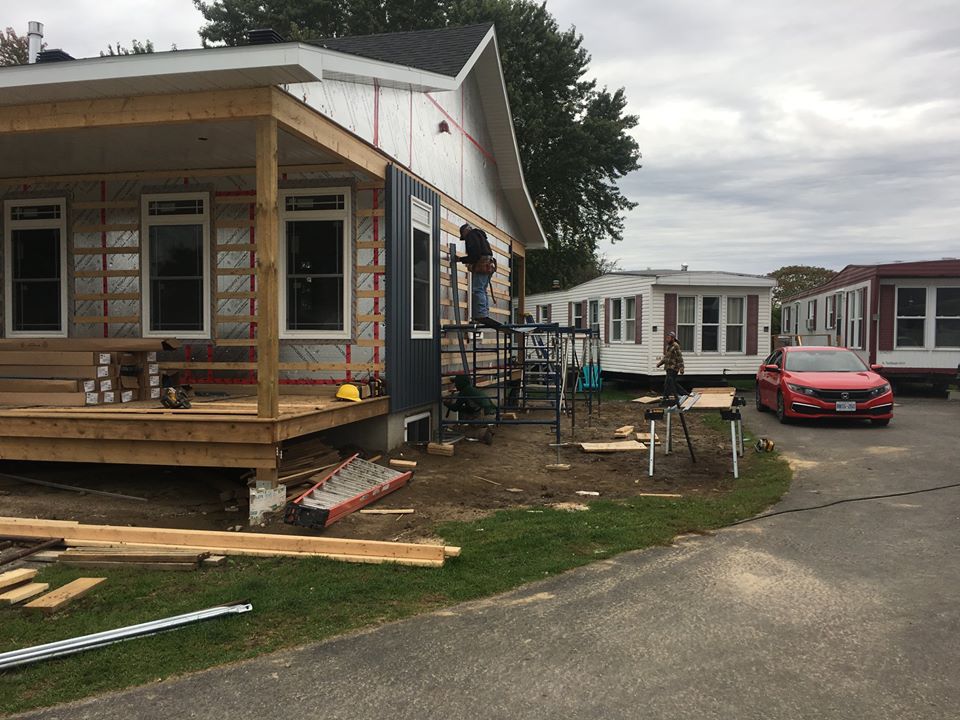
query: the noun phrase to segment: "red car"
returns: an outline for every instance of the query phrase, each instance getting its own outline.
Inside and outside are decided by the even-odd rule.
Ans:
[[[792,346],[778,349],[767,358],[758,370],[756,381],[756,407],[760,412],[772,407],[781,422],[785,423],[794,418],[844,418],[869,419],[874,425],[887,426],[893,416],[894,395],[889,382],[875,371],[880,369],[878,365],[869,367],[853,352],[845,348],[806,346]]]

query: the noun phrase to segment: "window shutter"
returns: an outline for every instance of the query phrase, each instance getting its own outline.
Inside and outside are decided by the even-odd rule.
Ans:
[[[664,324],[663,331],[677,331],[677,299],[678,297],[676,293],[666,293],[664,296]]]
[[[746,355],[758,355],[758,332],[759,310],[759,295],[747,295],[747,307],[746,348]]]
[[[589,304],[587,300],[583,300],[581,303],[581,328],[590,328],[590,319],[588,315]]]
[[[611,302],[610,298],[605,298],[604,303],[604,313],[603,336],[603,342],[609,345],[610,339],[610,320]]]
[[[896,309],[895,293],[897,288],[893,285],[879,285],[879,304],[878,351],[892,351],[894,347],[894,329]]]
[[[643,299],[642,295],[635,295],[635,344],[642,344],[642,303]]]
[[[573,302],[568,302],[567,326],[572,326],[573,322]]]
[[[548,305],[544,307],[545,312],[545,316],[542,322],[550,323],[552,314],[552,305]]]
[[[815,330],[817,326],[819,300],[814,299],[813,314],[812,318],[813,322],[813,329]]]

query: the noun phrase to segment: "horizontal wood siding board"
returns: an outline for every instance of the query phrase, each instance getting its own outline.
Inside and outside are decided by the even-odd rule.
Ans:
[[[440,196],[395,166],[388,166],[386,179],[385,240],[387,249],[386,282],[387,302],[385,323],[387,380],[390,396],[391,413],[436,402],[439,398],[440,345],[439,341],[440,275]],[[411,272],[410,233],[411,223],[411,196],[431,205],[434,242],[434,336],[430,339],[412,339]]]

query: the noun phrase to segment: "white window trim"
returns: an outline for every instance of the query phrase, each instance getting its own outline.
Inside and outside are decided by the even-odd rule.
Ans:
[[[826,330],[830,330],[834,329],[836,314],[836,294],[832,294],[824,297],[824,306],[825,328]]]
[[[582,328],[586,327],[582,313],[582,301],[574,301],[572,304],[572,310],[571,323],[574,328]]]
[[[722,320],[722,355],[746,355],[747,316],[747,297],[740,295],[724,295],[721,302]],[[740,342],[740,348],[737,350],[727,350],[727,335],[730,327],[741,327]],[[731,322],[729,316],[729,300],[738,298],[741,302],[741,316],[738,322]]]
[[[409,442],[408,433],[408,429],[411,424],[421,421],[425,419],[430,419],[428,436],[432,436],[432,413],[427,411],[410,416],[404,418],[404,442]]]
[[[866,295],[865,288],[857,288],[852,290],[847,291],[847,307],[849,311],[851,305],[855,306],[846,320],[848,333],[846,340],[846,345],[848,349],[864,349],[864,328],[863,324],[864,312],[864,306],[866,299]],[[857,344],[850,342],[855,339]],[[850,303],[853,297],[854,302]]]
[[[927,346],[927,319],[929,315],[928,309],[930,306],[930,289],[926,287],[916,286],[899,286],[895,286],[894,311],[894,348],[898,350],[924,350]],[[901,290],[924,290],[924,314],[921,316],[901,316],[899,313],[899,298]],[[922,341],[921,345],[901,345],[898,343],[899,333],[899,326],[901,319],[923,320],[923,326]],[[936,297],[934,293],[934,302],[935,304]],[[936,312],[934,304],[934,313]]]
[[[609,299],[610,315],[609,321],[610,337],[606,338],[608,343],[620,344],[624,342],[623,337],[623,331],[624,299],[620,297],[614,297]],[[618,315],[616,309],[617,303],[620,306]],[[616,336],[619,332],[619,337]]]
[[[50,198],[35,198],[11,200],[4,201],[3,209],[4,231],[4,283],[5,333],[6,337],[67,337],[70,324],[68,297],[68,258],[67,247],[69,240],[67,236],[66,207],[66,199],[62,196]],[[12,276],[12,230],[30,228],[58,228],[60,232],[60,275],[61,329],[53,332],[29,331],[13,331]],[[60,205],[60,218],[56,220],[11,220],[11,211],[13,207],[33,206],[34,205]]]
[[[807,308],[806,327],[807,331],[816,329],[816,307],[817,299],[812,299],[807,301]]]
[[[277,299],[279,310],[279,338],[284,339],[298,338],[317,339],[351,339],[353,316],[352,296],[353,288],[353,269],[354,263],[353,246],[352,198],[350,186],[331,187],[321,186],[308,188],[282,189],[278,192],[279,238],[278,266],[279,280],[279,295]],[[295,330],[287,329],[287,242],[286,223],[290,220],[343,220],[344,266],[343,271],[344,281],[343,296],[344,318],[342,329],[337,331]],[[286,211],[286,201],[288,197],[315,195],[322,194],[334,195],[339,194],[344,195],[344,208],[339,210]]]
[[[189,193],[154,193],[141,195],[140,270],[141,279],[142,333],[143,337],[159,337],[196,338],[209,339],[211,335],[211,316],[212,312],[211,291],[212,276],[211,267],[210,192],[191,192]],[[151,330],[150,258],[150,226],[190,224],[201,224],[203,229],[203,276],[204,280],[203,309],[203,329],[199,331],[189,331]],[[150,201],[196,200],[203,200],[204,212],[199,215],[177,215],[149,216],[148,211]]]
[[[612,344],[624,344],[631,345],[636,344],[635,338],[627,339],[627,329],[630,324],[635,326],[636,320],[636,307],[635,296],[631,295],[610,298],[611,317],[610,320],[610,337],[607,341]],[[634,301],[634,313],[632,317],[627,314],[627,306],[628,300]],[[620,315],[618,318],[614,313],[614,303],[620,301]],[[620,335],[620,339],[614,339],[614,335],[615,329],[619,326]]]
[[[697,330],[695,334],[697,344],[700,349],[698,354],[713,355],[718,355],[722,354],[721,349],[724,345],[723,328],[725,296],[721,294],[706,294],[697,296]],[[717,322],[708,324],[703,322],[704,312],[704,299],[707,298],[717,298],[718,302],[718,313]],[[704,327],[717,327],[717,348],[714,350],[703,350],[702,348]]]
[[[600,303],[599,299],[589,299],[587,306],[587,317],[585,323],[586,329],[599,333],[602,327],[600,313]],[[597,329],[593,329],[595,325]],[[596,318],[594,323],[594,317]]]
[[[938,320],[955,320],[959,316],[947,315],[942,316],[937,313],[937,294],[940,289],[956,289],[955,285],[944,285],[942,286],[933,286],[928,289],[928,300],[927,307],[930,307],[930,302],[932,299],[933,317],[932,340],[932,347],[936,350],[954,350],[958,347],[954,345],[938,345],[936,342],[936,328]]]
[[[434,291],[435,287],[434,268],[434,256],[433,207],[416,198],[411,197],[411,207],[417,206],[429,215],[429,224],[424,224],[415,220],[411,211],[411,223],[409,240],[410,254],[410,326],[411,338],[418,339],[432,339],[434,334]],[[428,310],[429,326],[427,330],[415,330],[413,326],[414,320],[413,304],[414,300],[413,257],[413,243],[414,233],[416,229],[426,232],[429,238],[429,306]],[[468,315],[472,315],[472,309],[469,305],[472,301],[472,278],[468,272]]]

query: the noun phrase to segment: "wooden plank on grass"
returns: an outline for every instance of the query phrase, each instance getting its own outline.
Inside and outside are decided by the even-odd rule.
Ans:
[[[22,568],[5,572],[0,575],[0,591],[22,584],[34,578],[38,570]]]
[[[164,571],[191,571],[198,570],[199,562],[130,562],[122,561],[65,559],[61,557],[61,562],[74,567],[89,569],[138,569]]]
[[[415,509],[409,508],[397,509],[375,508],[367,508],[357,511],[361,514],[390,515],[394,515],[411,514],[415,512]]]
[[[625,441],[602,443],[580,443],[580,447],[584,452],[593,453],[624,452],[635,452],[645,450],[646,446],[642,443],[632,440],[625,440]]]
[[[79,578],[69,583],[27,603],[24,608],[46,612],[54,612],[73,600],[83,596],[107,578]]]
[[[21,585],[7,591],[0,595],[0,604],[6,604],[10,605],[18,603],[45,592],[49,587],[49,583],[29,583],[24,585]]]

